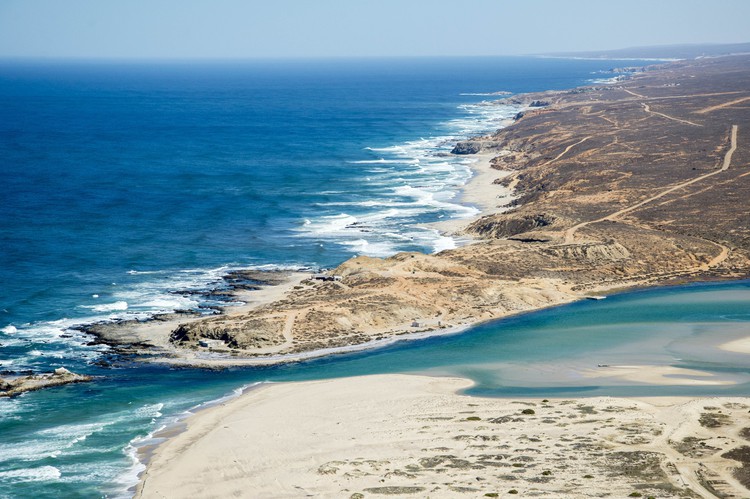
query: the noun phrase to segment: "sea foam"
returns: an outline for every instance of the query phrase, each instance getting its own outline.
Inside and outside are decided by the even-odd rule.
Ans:
[[[423,227],[426,223],[447,218],[468,218],[481,212],[478,208],[457,202],[459,189],[466,184],[473,175],[471,168],[474,159],[449,154],[455,143],[471,136],[493,132],[506,124],[519,111],[519,107],[485,101],[478,103],[458,106],[464,116],[444,122],[440,128],[441,133],[386,146],[368,146],[363,149],[364,158],[349,158],[347,163],[363,167],[361,187],[355,192],[339,194],[342,199],[316,203],[322,214],[317,217],[308,217],[299,223],[297,230],[303,236],[335,243],[356,254],[372,256],[388,256],[403,250],[439,251],[454,248],[464,242]],[[332,211],[338,208],[345,210],[337,213]]]
[[[61,473],[59,469],[53,466],[41,466],[41,467],[17,469],[18,470],[0,471],[0,481],[14,483],[23,482],[58,480],[61,476]]]

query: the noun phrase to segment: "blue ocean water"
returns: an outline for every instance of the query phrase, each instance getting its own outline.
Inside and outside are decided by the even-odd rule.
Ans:
[[[516,110],[480,104],[497,96],[467,95],[505,91],[516,92],[573,87],[597,76],[614,62],[476,58],[460,59],[347,60],[222,63],[0,63],[0,162],[4,186],[0,214],[0,327],[84,317],[110,312],[146,312],[197,305],[168,291],[204,286],[230,268],[259,265],[332,266],[354,254],[387,255],[403,249],[432,251],[453,245],[434,231],[416,227],[419,222],[474,213],[474,209],[457,203],[457,188],[469,178],[468,159],[445,156],[458,138],[495,129]]]
[[[126,496],[140,466],[133,451],[149,434],[191,408],[256,382],[403,371],[463,375],[477,380],[476,394],[602,392],[596,383],[563,377],[553,386],[543,367],[562,354],[573,366],[628,358],[627,345],[648,341],[659,330],[662,337],[699,339],[708,334],[738,335],[735,325],[747,325],[748,285],[691,288],[569,306],[482,327],[466,334],[288,366],[209,372],[141,365],[110,357],[106,346],[89,344],[90,339],[71,327],[101,319],[140,317],[159,312],[213,305],[191,291],[212,288],[230,268],[330,267],[355,254],[383,256],[402,250],[437,251],[460,243],[421,226],[425,222],[474,214],[477,209],[460,203],[459,188],[470,178],[470,159],[447,154],[458,139],[496,129],[518,110],[512,106],[488,105],[498,91],[519,92],[569,88],[606,76],[599,72],[623,62],[509,58],[417,59],[147,63],[7,61],[0,63],[0,166],[4,184],[0,213],[0,371],[47,371],[60,365],[97,376],[96,382],[31,393],[0,403],[0,497]],[[673,343],[653,345],[655,360],[705,366],[747,372],[742,358],[681,351]],[[645,310],[643,297],[675,301],[636,321],[628,318],[635,308]],[[518,377],[517,363],[530,365],[537,372]],[[107,369],[96,364],[104,359],[115,363]],[[640,389],[609,386],[607,392]],[[689,301],[698,295],[702,313]],[[743,393],[744,383],[725,390]]]

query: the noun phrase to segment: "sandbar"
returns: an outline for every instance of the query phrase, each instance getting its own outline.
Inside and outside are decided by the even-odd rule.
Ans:
[[[471,385],[470,380],[403,375],[380,375],[367,377],[267,385],[214,408],[202,411],[187,420],[187,429],[158,448],[141,480],[136,497],[385,497],[509,497],[515,490],[520,496],[565,497],[626,497],[634,492],[657,497],[709,497],[717,492],[741,497],[748,494],[733,472],[743,464],[731,458],[746,442],[750,398],[689,399],[676,397],[640,400],[605,397],[578,399],[495,399],[470,397],[454,393]]]

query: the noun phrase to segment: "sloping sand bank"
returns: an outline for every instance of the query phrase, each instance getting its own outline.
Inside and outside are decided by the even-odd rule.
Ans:
[[[186,430],[159,447],[143,476],[137,497],[489,497],[626,497],[633,493],[656,497],[747,497],[750,472],[741,462],[748,454],[750,397],[705,399],[669,398],[636,400],[604,397],[577,400],[487,399],[456,395],[455,391],[471,386],[468,380],[401,375],[385,375],[266,386],[189,418]]]

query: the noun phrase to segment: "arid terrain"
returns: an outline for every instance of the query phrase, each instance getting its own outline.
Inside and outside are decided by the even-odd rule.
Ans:
[[[156,361],[212,366],[286,361],[423,332],[430,333],[629,288],[695,281],[747,278],[750,273],[750,168],[747,132],[750,128],[750,55],[673,63],[636,72],[629,79],[608,85],[511,97],[505,100],[525,107],[512,124],[493,135],[459,144],[454,152],[475,155],[477,173],[464,198],[484,208],[479,218],[439,225],[440,229],[472,236],[474,243],[437,254],[401,253],[386,259],[355,257],[322,276],[300,273],[273,277],[282,284],[237,295],[248,304],[210,318],[178,316],[165,321],[115,324],[98,332],[102,337],[136,345],[135,352],[152,352]],[[190,417],[154,450],[135,496],[160,498],[166,493],[198,497],[241,496],[249,490],[265,497],[328,496],[356,498],[389,496],[432,497],[746,497],[750,482],[750,403],[746,397],[668,398],[486,399],[455,394],[471,385],[469,380],[395,375],[267,385]],[[719,385],[733,382],[711,373],[668,365],[600,366],[578,373],[593,378],[612,377],[643,385]],[[721,350],[749,353],[747,337],[720,345]]]
[[[697,280],[745,278],[750,271],[750,55],[669,63],[632,74],[630,79],[606,85],[509,97],[509,101],[527,106],[513,124],[461,151],[481,150],[497,173],[479,177],[497,179],[484,207],[487,215],[466,223],[463,232],[476,238],[475,243],[437,254],[401,253],[386,259],[355,257],[327,274],[337,280],[315,280],[312,275],[294,274],[273,291],[254,292],[267,297],[249,297],[250,304],[207,318],[178,316],[167,321],[128,323],[93,330],[108,342],[137,345],[137,351],[155,354],[157,360],[198,365],[217,365],[283,361],[321,350],[325,352],[422,331],[442,330],[628,288]]]
[[[579,399],[486,399],[453,394],[471,383],[467,380],[392,375],[271,385],[196,415],[187,421],[187,429],[160,446],[142,478],[138,497],[246,497],[249,491],[261,497],[339,497],[357,499],[368,497],[543,497],[566,498],[597,497],[656,497],[661,498],[746,497],[750,479],[748,398],[670,398],[637,400],[606,397]]]

